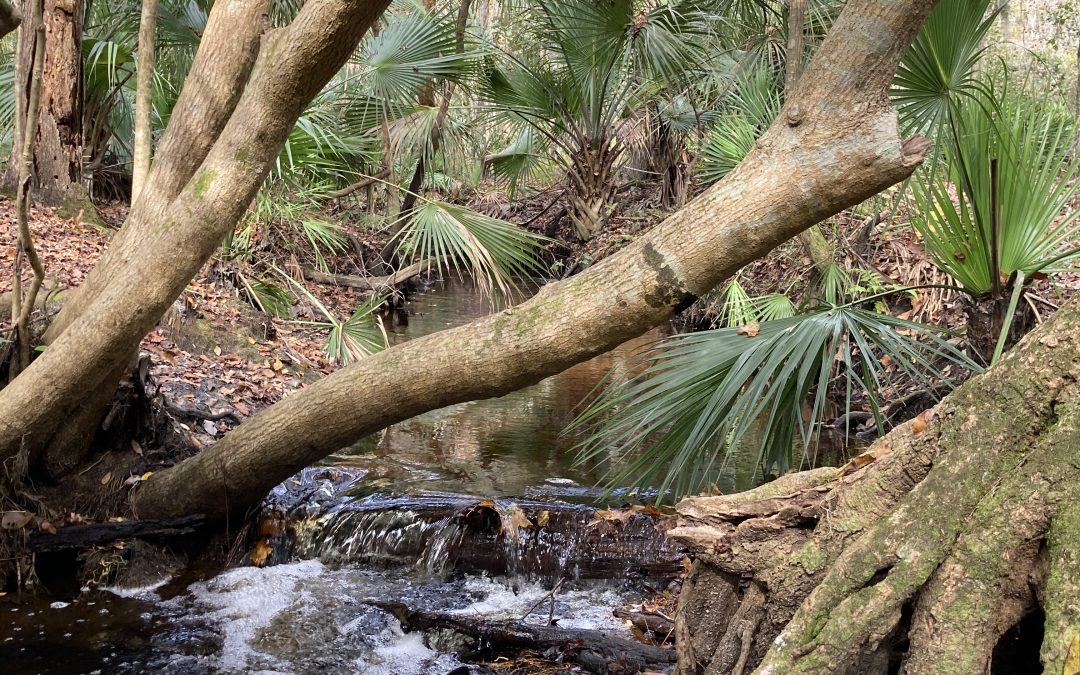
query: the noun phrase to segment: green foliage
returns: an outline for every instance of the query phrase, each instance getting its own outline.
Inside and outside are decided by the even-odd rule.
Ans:
[[[990,0],[944,0],[937,4],[897,69],[891,97],[899,112],[906,133],[936,133],[946,121],[951,107],[959,102],[961,98],[974,95],[979,87],[974,74],[976,65],[985,51],[984,39],[1003,4],[990,12]]]
[[[768,128],[779,111],[781,102],[775,75],[765,66],[757,66],[744,70],[734,81],[730,91],[725,98],[725,111],[718,115],[717,121],[708,131],[701,148],[701,159],[699,165],[699,176],[706,182],[715,182],[731,171],[753,149],[755,141]]]
[[[1074,243],[1080,228],[1077,211],[1066,212],[1080,185],[1080,158],[1068,154],[1076,133],[1074,123],[1050,104],[1025,97],[998,95],[989,89],[959,102],[943,154],[949,170],[935,175],[924,174],[914,189],[918,211],[912,220],[937,265],[974,295],[986,295],[1002,281],[1021,271],[1028,278],[1040,271],[1051,272],[1079,255]],[[992,194],[996,188],[999,205],[996,219],[992,211]]]
[[[527,136],[516,132],[510,145],[495,157],[496,176],[513,186],[526,174],[537,169],[536,152],[526,150],[543,137],[552,159],[578,178],[575,185],[589,185],[589,173],[606,169],[590,165],[585,153],[601,148],[613,149],[602,162],[616,163],[622,149],[617,146],[617,124],[659,97],[665,83],[690,81],[694,73],[703,71],[704,40],[715,20],[705,3],[689,0],[653,3],[631,0],[597,3],[587,0],[533,0],[524,4],[524,18],[530,49],[492,56],[482,87],[483,95],[504,121],[532,130]]]
[[[944,378],[938,363],[953,363],[975,370],[979,368],[947,340],[947,335],[939,329],[862,309],[856,304],[820,308],[801,315],[739,327],[679,335],[659,341],[642,353],[630,379],[622,382],[609,381],[598,399],[576,419],[569,429],[588,432],[578,446],[580,462],[616,457],[609,483],[639,485],[646,476],[662,474],[661,494],[670,489],[675,497],[695,493],[717,479],[733,448],[751,441],[753,429],[762,433],[756,449],[762,468],[783,473],[792,467],[796,439],[806,455],[811,449],[824,412],[827,387],[836,376],[844,380],[850,408],[850,393],[855,386],[867,392],[874,415],[880,419],[878,394],[892,377],[880,363],[887,354],[901,374],[919,379]]]
[[[535,254],[539,246],[547,239],[500,220],[483,215],[465,207],[432,200],[425,200],[410,215],[395,238],[399,251],[420,261],[426,261],[430,267],[455,272],[460,276],[467,271],[481,289],[492,298],[509,296],[516,288],[517,280],[542,274],[543,268]]]
[[[276,283],[262,279],[249,279],[241,274],[240,279],[244,289],[246,297],[251,304],[270,316],[286,319],[290,317],[293,298],[287,289]]]
[[[325,317],[325,321],[299,321],[295,323],[329,331],[324,347],[325,353],[335,363],[345,365],[376,352],[386,347],[387,337],[377,312],[386,299],[382,296],[375,293],[365,299],[347,319],[341,320],[303,285],[280,270],[276,270],[287,283],[291,286]]]

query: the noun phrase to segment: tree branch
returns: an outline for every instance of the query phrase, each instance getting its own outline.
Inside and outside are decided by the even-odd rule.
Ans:
[[[245,508],[290,474],[362,436],[422,412],[458,402],[503,395],[612,348],[662,322],[750,262],[811,225],[911,175],[930,145],[922,137],[900,142],[896,116],[886,96],[897,64],[932,7],[932,0],[854,0],[847,5],[782,114],[742,163],[728,176],[642,238],[574,278],[548,285],[529,302],[461,327],[412,340],[352,364],[260,413],[207,450],[143,483],[135,503],[141,513],[157,515],[197,512],[223,516],[227,508]]]

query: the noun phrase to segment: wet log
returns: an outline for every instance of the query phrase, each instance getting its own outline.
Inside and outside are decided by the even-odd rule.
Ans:
[[[617,608],[612,612],[614,616],[630,621],[634,627],[647,637],[650,637],[659,643],[674,642],[675,624],[673,619],[663,614],[653,611],[640,611]]]
[[[366,603],[379,608],[395,616],[405,631],[449,630],[471,639],[460,655],[467,659],[517,654],[522,651],[531,650],[562,661],[575,663],[588,672],[609,675],[629,675],[651,671],[669,672],[676,662],[676,653],[672,650],[610,635],[600,630],[537,625],[515,620],[489,620],[480,617],[414,610],[399,602],[367,600]]]
[[[192,534],[205,522],[204,516],[197,514],[178,518],[157,520],[153,519],[73,525],[57,529],[55,534],[43,531],[35,532],[29,536],[29,548],[37,553],[86,548],[107,544],[120,540],[135,538],[148,538],[165,539]]]
[[[483,498],[452,494],[397,497],[373,496],[342,505],[333,495],[333,487],[314,481],[291,497],[284,488],[275,497],[279,504],[293,504],[288,516],[291,551],[275,560],[289,557],[318,558],[333,564],[417,565],[433,574],[480,572],[537,577],[616,578],[641,577],[667,579],[681,572],[685,549],[664,537],[674,518],[635,507],[605,510],[559,502]],[[330,495],[320,504],[319,494]]]
[[[343,286],[365,291],[375,291],[392,288],[422,274],[433,266],[430,261],[422,261],[408,266],[390,275],[379,277],[365,277],[352,275],[323,273],[306,267],[302,270],[304,278],[315,283]]]

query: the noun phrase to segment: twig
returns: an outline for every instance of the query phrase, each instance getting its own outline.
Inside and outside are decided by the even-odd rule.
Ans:
[[[525,614],[522,615],[521,619],[522,621],[530,615],[536,609],[546,601],[551,600],[551,609],[549,613],[548,625],[551,625],[551,621],[553,617],[554,601],[554,597],[564,582],[564,578],[560,578],[549,593],[544,596],[527,610]]]

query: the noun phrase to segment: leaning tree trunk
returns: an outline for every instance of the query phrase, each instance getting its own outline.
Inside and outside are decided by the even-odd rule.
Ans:
[[[1062,309],[985,374],[970,380],[937,406],[878,440],[863,458],[876,460],[859,470],[822,469],[788,476],[744,494],[683,500],[677,509],[683,519],[670,535],[691,548],[696,559],[683,592],[677,627],[681,675],[712,673],[886,673],[900,665],[907,674],[987,673],[999,638],[1030,612],[1041,607],[1047,618],[1041,657],[1048,673],[1075,673],[1080,665],[1080,509],[1080,462],[1080,302]]]
[[[82,36],[84,3],[80,0],[45,0],[43,17],[45,28],[45,66],[42,80],[38,129],[33,144],[33,178],[31,191],[35,198],[46,204],[69,207],[74,212],[88,206],[82,184]],[[25,126],[26,113],[25,104],[30,89],[33,40],[21,40],[17,57],[15,87],[20,99],[16,129],[20,136]],[[17,162],[10,162],[4,183],[12,186],[17,179]],[[29,16],[30,0],[23,0],[23,15]],[[13,147],[22,147],[21,139],[16,137]]]
[[[547,286],[529,302],[467,325],[408,342],[356,362],[289,397],[237,428],[214,446],[143,483],[135,504],[141,515],[198,512],[219,515],[249,506],[291,473],[362,436],[419,413],[453,403],[505,394],[613,347],[669,318],[740,268],[803,229],[911,174],[929,146],[924,138],[901,143],[887,93],[896,64],[932,6],[929,0],[883,4],[873,0],[850,1],[789,105],[798,107],[799,114],[783,114],[736,170],[638,241],[575,277]],[[869,23],[878,26],[871,36],[857,27]]]
[[[343,369],[263,412],[199,455],[145,481],[134,505],[143,513],[192,512],[220,515],[249,506],[292,472],[387,424],[451,403],[504,394],[609,349],[663,321],[746,264],[807,227],[907,177],[922,160],[929,143],[920,138],[902,142],[887,94],[896,65],[932,7],[932,0],[854,0],[847,5],[785,111],[736,170],[645,237],[582,274],[546,288],[526,304],[462,327],[400,345]],[[366,28],[387,2],[359,3],[342,0],[311,0],[290,26],[264,36],[256,64],[234,111],[185,186],[152,223],[133,218],[126,226],[148,234],[123,265],[114,256],[92,299],[30,367],[0,393],[0,460],[24,451],[34,460],[83,405],[86,390],[97,391],[128,357],[242,214],[305,104],[348,57]],[[162,149],[145,190],[155,189],[166,157]],[[216,3],[214,11],[239,12],[244,2]]]

